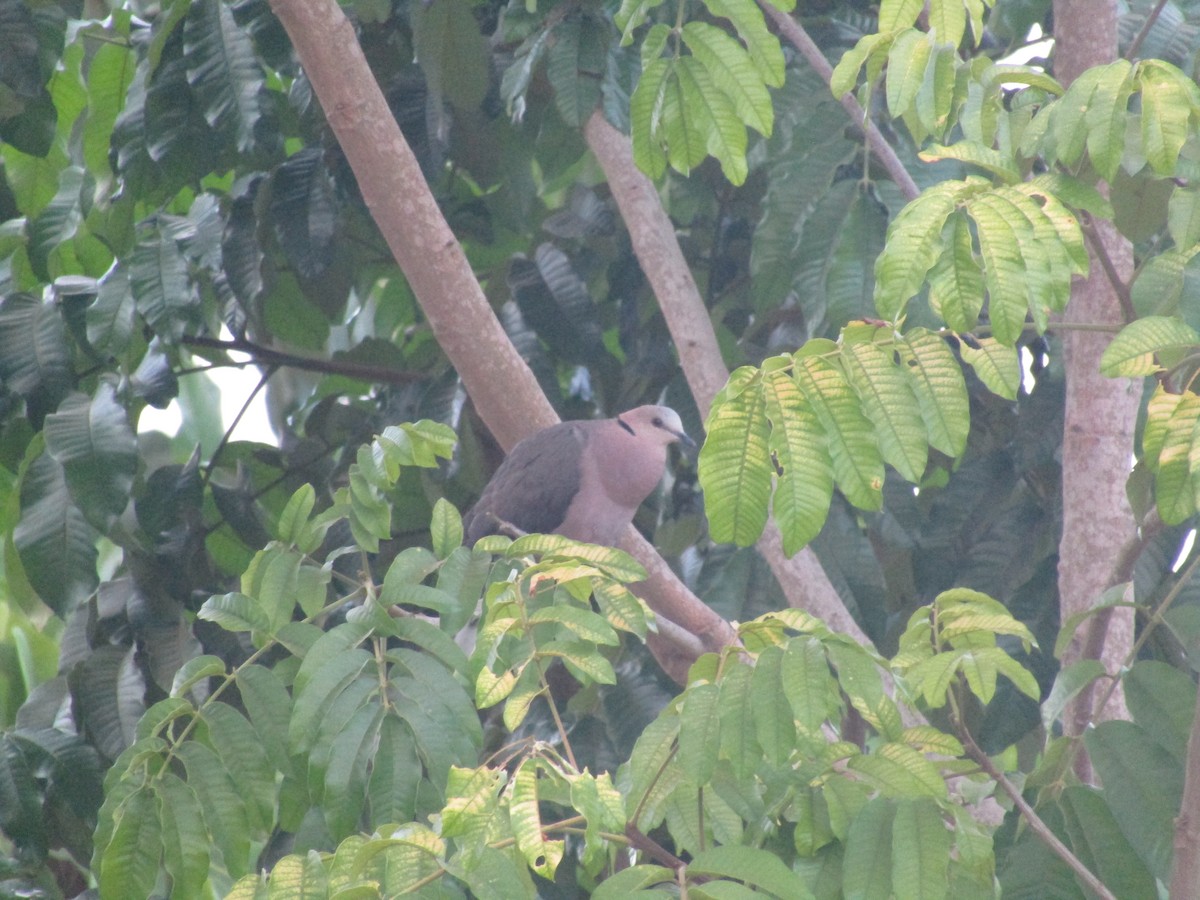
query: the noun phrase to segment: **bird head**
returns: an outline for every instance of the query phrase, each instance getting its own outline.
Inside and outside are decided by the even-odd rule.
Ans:
[[[665,406],[648,405],[638,407],[621,414],[616,418],[619,425],[631,434],[645,439],[656,440],[664,446],[677,442],[689,449],[694,449],[697,445],[685,432],[679,416],[674,410]]]

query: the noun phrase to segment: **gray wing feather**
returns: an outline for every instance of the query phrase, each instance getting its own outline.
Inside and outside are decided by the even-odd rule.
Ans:
[[[470,545],[480,538],[498,531],[497,518],[525,532],[552,533],[562,524],[572,500],[578,492],[580,483],[580,459],[586,440],[586,432],[579,422],[566,422],[546,429],[517,444],[495,473],[466,519],[466,543]]]

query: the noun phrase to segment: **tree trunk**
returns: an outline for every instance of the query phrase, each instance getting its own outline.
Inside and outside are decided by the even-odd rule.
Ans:
[[[1140,385],[1127,379],[1108,379],[1099,373],[1099,358],[1112,337],[1099,332],[1066,330],[1063,340],[1066,386],[1064,437],[1062,448],[1063,532],[1060,545],[1059,580],[1061,621],[1092,607],[1112,581],[1114,563],[1135,533],[1135,523],[1124,491],[1133,453],[1134,430],[1140,399]],[[1066,85],[1088,67],[1113,61],[1117,55],[1117,5],[1115,0],[1055,0],[1054,75]],[[1075,282],[1065,318],[1072,322],[1125,324],[1120,294],[1133,272],[1132,247],[1108,222],[1099,222],[1089,233],[1090,275]],[[1062,660],[1064,666],[1087,656],[1097,657],[1114,676],[1125,663],[1133,643],[1133,611],[1123,608],[1097,617],[1075,635]],[[1103,710],[1093,709],[1097,697],[1091,691],[1077,697],[1063,718],[1069,734],[1080,734],[1091,721],[1128,717],[1119,686]]]

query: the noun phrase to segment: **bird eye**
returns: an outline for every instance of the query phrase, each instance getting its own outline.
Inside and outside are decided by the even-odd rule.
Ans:
[[[658,427],[662,427],[664,423],[660,417],[654,417],[652,421],[653,426]]]

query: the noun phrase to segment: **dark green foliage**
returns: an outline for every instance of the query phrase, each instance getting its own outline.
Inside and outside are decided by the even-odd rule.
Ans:
[[[908,206],[829,89],[784,50],[750,0],[594,5],[354,2],[346,7],[391,107],[505,328],[563,415],[607,414],[666,396],[700,432],[659,307],[579,132],[596,108],[631,135],[636,159],[655,176],[734,375],[713,410],[699,467],[676,459],[673,486],[638,518],[707,603],[742,625],[745,652],[701,659],[681,695],[638,643],[654,625],[625,584],[640,574],[626,556],[539,537],[464,549],[460,515],[498,457],[378,233],[280,25],[263,0],[172,2],[75,23],[90,8],[0,1],[0,706],[9,729],[0,740],[0,892],[79,893],[86,870],[104,897],[230,895],[522,897],[541,891],[653,896],[686,881],[691,896],[992,896],[995,871],[1008,896],[1080,896],[1071,871],[1014,821],[993,834],[946,787],[976,776],[964,733],[1016,769],[1015,744],[1040,722],[1053,735],[1065,702],[1099,677],[1093,664],[1056,672],[1057,604],[1062,384],[1058,338],[1041,334],[1086,265],[1079,215],[1111,220],[1139,245],[1133,323],[1110,345],[1105,372],[1162,382],[1148,399],[1131,497],[1169,522],[1136,560],[1133,598],[1148,611],[1166,605],[1125,685],[1133,723],[1104,723],[1085,742],[1105,789],[1071,783],[1068,742],[1050,742],[1029,778],[1030,796],[1062,839],[1122,897],[1150,896],[1168,876],[1200,633],[1195,550],[1174,566],[1196,510],[1197,204],[1193,167],[1200,94],[1191,80],[1200,6],[1167,2],[1134,60],[1098,67],[1065,91],[1050,75],[993,64],[1036,23],[1051,27],[1047,0],[810,3],[799,14],[838,66],[836,91],[858,89],[927,192]],[[808,544],[886,661],[792,610],[752,544],[772,515],[789,554]],[[226,439],[195,370],[241,364],[237,350],[261,363],[279,448]],[[138,432],[144,409],[177,405],[188,415],[176,441]],[[1157,3],[1136,0],[1121,18],[1126,48]],[[657,842],[623,872],[613,865],[625,839]],[[906,702],[935,723],[905,727]]]

